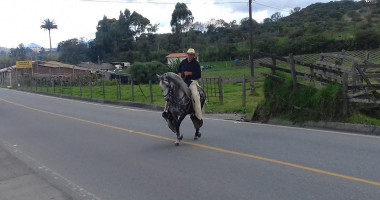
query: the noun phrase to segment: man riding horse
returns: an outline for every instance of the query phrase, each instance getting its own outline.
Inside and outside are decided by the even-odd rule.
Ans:
[[[198,131],[203,124],[202,115],[202,108],[205,102],[206,96],[203,89],[198,85],[198,80],[201,76],[201,69],[199,64],[195,58],[196,54],[194,49],[190,48],[187,52],[187,58],[182,61],[179,66],[178,74],[168,72],[161,76],[157,75],[160,81],[160,86],[162,89],[166,102],[164,111],[162,115],[167,122],[169,127],[177,136],[177,140],[174,144],[178,145],[182,138],[179,128],[182,121],[186,115],[190,114],[190,117],[196,130],[194,140],[198,139],[202,134]]]
[[[201,77],[201,70],[199,62],[196,59],[196,53],[194,49],[193,48],[189,48],[187,52],[187,58],[183,60],[182,61],[179,66],[178,73],[178,75],[182,78],[189,88],[191,92],[192,95],[191,95],[193,103],[193,107],[195,112],[195,116],[200,120],[202,120],[202,115],[200,99],[200,95],[197,86],[199,86],[198,81]],[[165,112],[167,109],[167,104],[165,107]]]

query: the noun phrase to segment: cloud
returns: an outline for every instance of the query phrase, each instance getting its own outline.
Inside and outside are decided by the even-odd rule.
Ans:
[[[43,20],[48,18],[55,21],[58,26],[58,30],[51,30],[52,46],[56,47],[59,42],[74,38],[93,39],[95,34],[98,21],[102,19],[104,15],[110,18],[118,18],[120,12],[128,8],[131,12],[135,11],[139,13],[150,20],[152,24],[160,24],[158,33],[167,33],[171,31],[170,22],[172,13],[178,0],[85,0],[1,0],[0,13],[1,30],[0,39],[0,46],[15,48],[21,43],[25,45],[33,42],[47,48],[49,47],[49,41],[48,32],[39,28]],[[185,0],[180,2],[187,3],[188,8],[192,11],[195,21],[204,23],[211,19],[222,19],[228,22],[235,20],[239,23],[241,19],[248,17],[248,3],[221,3],[224,2],[244,2],[240,0]],[[253,4],[253,17],[256,21],[260,22],[278,10],[270,7],[275,7],[289,10],[297,6],[303,7],[310,4],[316,0],[290,0],[286,1],[264,0],[255,0],[255,2],[267,5],[268,6]],[[320,0],[318,1],[328,2],[328,0]]]

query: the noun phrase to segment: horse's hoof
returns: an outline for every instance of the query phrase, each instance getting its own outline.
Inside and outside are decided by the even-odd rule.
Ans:
[[[174,146],[179,146],[179,142],[180,143],[177,139],[177,142],[176,140],[174,144],[176,145]]]
[[[198,140],[198,136],[194,136],[194,140]]]
[[[169,116],[168,112],[163,112],[162,115],[163,118],[167,120],[169,117]]]
[[[199,139],[201,137],[201,133],[198,133],[197,136]]]

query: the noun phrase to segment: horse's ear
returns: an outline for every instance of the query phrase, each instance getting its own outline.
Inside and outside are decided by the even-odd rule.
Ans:
[[[156,75],[159,81],[161,79],[162,75],[160,75],[156,74]]]

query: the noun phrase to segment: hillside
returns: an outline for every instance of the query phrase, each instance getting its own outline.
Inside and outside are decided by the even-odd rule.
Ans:
[[[328,3],[319,3],[313,4],[305,8],[286,17],[281,18],[277,21],[267,20],[262,24],[258,25],[260,30],[257,35],[258,49],[264,51],[281,55],[285,55],[291,52],[297,54],[337,51],[344,49],[349,50],[375,48],[379,47],[380,27],[380,9],[376,8],[369,8],[364,2],[344,1],[332,1]]]
[[[195,48],[199,55],[201,61],[225,61],[238,59],[247,61],[249,53],[249,22],[248,17],[238,21],[227,22],[222,19],[211,19],[205,23],[194,21],[189,28],[182,32],[163,34],[158,34],[142,29],[137,31],[128,24],[148,22],[149,20],[142,16],[138,18],[130,18],[131,12],[126,9],[118,19],[110,19],[105,16],[99,20],[95,39],[84,46],[79,39],[70,39],[59,43],[57,51],[58,60],[74,64],[80,60],[97,62],[100,60],[104,62],[127,61],[131,63],[157,61],[164,63],[167,62],[165,56],[173,52],[182,52],[190,47]],[[262,23],[253,22],[253,45],[254,51],[261,51],[282,56],[292,53],[297,55],[302,54],[339,51],[344,50],[358,50],[378,48],[380,43],[380,9],[375,6],[370,7],[361,1],[342,0],[344,1],[332,1],[328,3],[316,3],[302,9],[293,9],[291,15],[284,17],[280,13],[276,13]],[[11,56],[11,63],[18,59],[16,54]],[[132,23],[131,19],[141,19]],[[4,65],[2,61],[0,59],[0,65]]]
[[[3,47],[0,46],[0,55],[2,55],[7,53],[11,50],[10,49]]]

